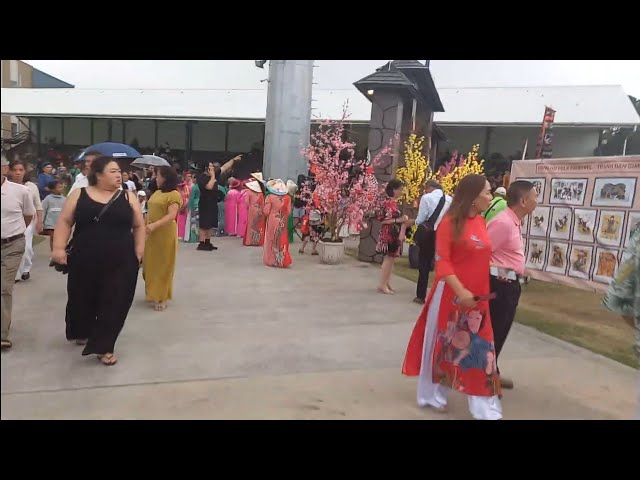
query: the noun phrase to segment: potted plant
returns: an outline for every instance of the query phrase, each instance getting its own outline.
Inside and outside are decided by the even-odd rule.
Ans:
[[[389,145],[372,160],[355,158],[355,143],[345,140],[345,121],[347,117],[346,107],[340,120],[328,120],[321,123],[317,132],[312,134],[310,144],[302,151],[309,163],[310,171],[314,172],[313,186],[308,182],[302,186],[302,194],[307,201],[316,201],[324,220],[324,235],[320,242],[320,255],[323,263],[338,264],[344,256],[344,243],[339,233],[341,228],[346,224],[351,232],[358,233],[364,226],[364,216],[375,210],[383,191],[374,174],[374,166],[391,153]]]

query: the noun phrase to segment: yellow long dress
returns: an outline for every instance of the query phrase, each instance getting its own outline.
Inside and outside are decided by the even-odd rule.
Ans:
[[[172,290],[178,244],[177,221],[174,219],[168,223],[152,232],[146,240],[143,262],[143,276],[145,283],[146,301],[163,302],[172,299]],[[182,198],[179,192],[175,190],[167,193],[158,190],[149,198],[148,205],[147,223],[152,223],[159,220],[167,214],[170,205],[174,204],[178,205],[178,210],[182,205]]]

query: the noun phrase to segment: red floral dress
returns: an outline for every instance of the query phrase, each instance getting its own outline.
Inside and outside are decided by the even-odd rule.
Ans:
[[[415,326],[407,348],[403,369],[404,375],[415,376],[420,374],[423,354],[427,316],[433,302],[438,302],[437,318],[428,318],[437,322],[437,327],[433,357],[432,381],[469,395],[480,396],[492,396],[501,394],[499,378],[496,369],[494,340],[488,301],[482,301],[473,309],[467,309],[456,305],[454,291],[445,284],[443,278],[454,274],[469,291],[478,296],[490,294],[489,272],[491,249],[484,219],[478,215],[466,222],[460,239],[453,241],[451,217],[446,216],[439,226],[436,242],[436,278],[433,287]]]
[[[399,239],[400,230],[402,225],[399,223],[397,224],[382,224],[380,231],[376,251],[381,254],[391,257],[401,257],[403,244]],[[378,216],[378,221],[401,218],[401,213],[396,200],[390,198],[385,202],[382,210]]]

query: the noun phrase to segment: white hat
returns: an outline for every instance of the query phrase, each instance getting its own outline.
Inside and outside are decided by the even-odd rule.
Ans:
[[[267,182],[267,190],[271,193],[280,196],[286,195],[288,193],[286,185],[281,179],[274,179]]]
[[[262,172],[256,172],[258,173],[253,173],[250,175],[258,181],[264,184],[265,183]]]
[[[138,191],[138,196],[146,196],[146,192],[141,190],[142,191]]]
[[[503,187],[497,187],[494,193],[501,196],[506,196],[507,192],[505,188]]]
[[[297,193],[298,188],[297,184],[291,180],[287,180],[287,182],[286,184],[289,195],[295,195],[296,191]]]
[[[259,182],[255,180],[254,180],[246,183],[246,187],[250,190],[257,193],[262,193]]]

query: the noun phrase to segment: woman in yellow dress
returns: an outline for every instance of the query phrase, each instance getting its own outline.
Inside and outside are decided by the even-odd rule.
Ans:
[[[178,244],[177,215],[182,205],[182,197],[177,190],[178,178],[176,171],[172,167],[164,166],[157,169],[157,182],[158,188],[150,198],[147,205],[148,209],[146,230],[147,234],[143,264],[143,277],[145,281],[146,300],[154,302],[155,311],[162,311],[166,309],[168,300],[172,299],[172,290]]]

